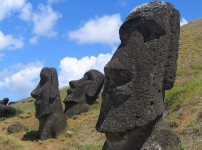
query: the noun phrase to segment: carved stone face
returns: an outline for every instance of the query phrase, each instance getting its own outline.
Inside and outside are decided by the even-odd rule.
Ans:
[[[104,75],[98,71],[96,70],[91,70],[87,72],[82,76],[84,77],[79,80],[70,81],[69,84],[70,85],[70,89],[67,90],[67,96],[64,101],[64,103],[72,102],[79,103],[86,103],[91,104],[97,97],[102,87],[104,79]]]
[[[31,92],[31,96],[36,99],[35,105],[36,109],[36,117],[39,118],[52,112],[54,108],[52,106],[54,102],[56,97],[57,97],[58,89],[58,82],[57,73],[55,69],[53,68],[43,68],[40,74],[40,77],[41,79],[39,83],[35,89]]]
[[[134,129],[137,127],[141,127],[154,120],[163,113],[164,109],[163,96],[165,90],[172,88],[175,80],[177,55],[179,32],[179,13],[174,9],[172,5],[166,4],[166,5],[162,2],[161,6],[157,7],[154,6],[160,3],[153,3],[134,9],[129,15],[121,27],[119,32],[120,34],[121,43],[117,50],[110,61],[105,67],[104,70],[106,78],[105,77],[104,91],[102,97],[102,104],[98,121],[96,127],[98,131],[106,133],[111,132],[123,132]]]

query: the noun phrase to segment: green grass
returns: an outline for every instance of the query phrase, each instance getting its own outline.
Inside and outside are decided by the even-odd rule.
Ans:
[[[174,88],[168,91],[166,91],[165,96],[165,105],[168,110],[175,111],[179,110],[186,102],[187,101],[191,101],[191,103],[193,103],[196,96],[198,95],[202,95],[202,75],[201,75],[196,79],[193,80],[195,81],[190,81],[189,83],[181,85],[181,86],[174,87]]]
[[[92,110],[99,110],[101,108],[101,104],[102,98],[101,97],[97,97],[99,98],[92,104],[91,109]]]
[[[62,148],[66,150],[67,149],[67,150],[73,148],[77,149],[78,150],[101,150],[103,145],[99,144],[99,145],[90,144],[82,145],[77,142],[73,140],[74,141],[70,141],[66,142],[67,148],[66,148]]]
[[[31,112],[33,112],[35,109],[34,105],[35,99],[30,97],[29,98],[18,101],[16,103],[11,105],[11,106],[16,108],[18,110],[19,114],[18,115],[20,114],[20,111],[24,113]]]
[[[8,148],[12,148],[16,150],[23,150],[24,148],[24,147],[21,143],[20,145],[18,140],[17,142],[12,136],[8,135],[0,135],[0,145],[8,146],[10,147]],[[1,149],[5,149],[1,146],[0,148]]]
[[[67,94],[67,89],[69,89],[69,87],[65,87],[61,89],[60,90],[61,101],[64,102],[62,101],[66,98]]]

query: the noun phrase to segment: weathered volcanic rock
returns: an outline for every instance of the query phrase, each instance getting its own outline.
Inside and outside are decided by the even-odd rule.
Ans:
[[[60,95],[58,85],[58,77],[57,72],[55,68],[50,68],[44,67],[41,71],[40,75],[41,79],[39,83],[35,89],[31,92],[31,96],[36,99],[35,103],[36,113],[36,118],[38,118],[39,122],[39,128],[38,135],[39,139],[46,140],[44,139],[51,138],[56,138],[58,134],[62,132],[66,127],[66,120],[65,116],[63,112]]]
[[[0,104],[0,117],[6,117],[6,118],[15,116],[16,112],[16,109],[10,106]]]
[[[17,133],[25,131],[29,130],[25,127],[25,126],[19,123],[16,123],[11,125],[7,128],[7,131],[10,133]]]
[[[131,12],[125,20],[119,31],[120,35],[121,43],[117,50],[108,64],[104,67],[105,79],[104,89],[102,97],[102,104],[99,117],[96,128],[99,132],[105,133],[106,137],[106,141],[103,150],[141,150],[145,149],[152,150],[160,149],[165,150],[177,149],[180,144],[178,137],[174,134],[163,120],[164,102],[164,98],[165,90],[170,90],[173,86],[175,81],[177,65],[177,60],[179,33],[180,30],[179,13],[171,4],[161,1],[155,1],[138,6],[133,10]]]
[[[9,101],[9,98],[5,98],[2,100],[0,100],[0,104],[5,105],[7,105]]]
[[[74,116],[75,115],[77,115],[87,111],[90,109],[90,104],[92,104],[96,99],[103,85],[104,79],[104,75],[98,71],[96,70],[90,70],[84,74],[84,77],[79,80],[71,81],[69,83],[70,87],[71,88],[67,90],[67,96],[64,101],[65,105],[65,110],[64,112],[67,118],[70,118]]]

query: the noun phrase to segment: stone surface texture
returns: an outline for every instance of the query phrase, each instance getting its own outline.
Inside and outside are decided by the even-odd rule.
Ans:
[[[90,105],[95,101],[102,88],[104,80],[104,75],[100,72],[96,70],[90,70],[84,74],[83,78],[82,78],[79,80],[69,81],[70,89],[67,90],[67,96],[64,101],[65,105],[65,110],[64,112],[67,118],[70,118],[74,116],[75,115],[77,115],[87,111],[90,109]]]
[[[6,117],[6,118],[15,116],[16,112],[16,109],[10,106],[0,104],[0,119],[2,117]]]
[[[7,98],[2,99],[4,100],[0,100],[0,117],[5,117],[6,118],[15,116],[16,112],[16,109],[10,106],[7,106],[7,105],[9,101],[9,99]]]
[[[25,126],[19,123],[17,123],[10,125],[7,129],[8,133],[16,133],[23,132],[28,130]]]
[[[39,125],[38,138],[42,140],[44,140],[48,138],[56,138],[58,134],[62,132],[66,127],[66,120],[65,116],[63,112],[58,84],[58,77],[57,72],[55,68],[50,68],[46,67],[41,70],[40,77],[40,81],[35,89],[31,92],[31,96],[36,99],[35,104],[36,113],[36,117],[39,121]]]
[[[144,149],[153,150],[161,149],[164,150],[176,149],[180,147],[180,143],[178,137],[174,134],[163,120],[165,90],[169,90],[173,87],[175,80],[177,67],[178,47],[179,35],[180,29],[179,12],[169,3],[161,1],[152,1],[152,2],[141,5],[132,10],[120,28],[119,32],[121,41],[120,45],[110,61],[104,68],[105,76],[104,90],[102,97],[102,104],[99,117],[96,128],[99,132],[105,133],[106,137],[106,141],[103,150],[142,150]]]
[[[9,98],[5,98],[2,100],[0,100],[0,104],[5,105],[7,105],[9,101]]]

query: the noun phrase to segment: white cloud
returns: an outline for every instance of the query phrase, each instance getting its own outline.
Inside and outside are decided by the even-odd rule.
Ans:
[[[0,50],[5,49],[18,49],[23,47],[24,45],[22,37],[18,38],[13,38],[13,36],[9,34],[8,35],[4,35],[4,34],[1,30],[0,33]]]
[[[26,1],[27,0],[0,0],[0,21],[7,17],[12,13],[10,12],[14,12],[17,11],[22,8]]]
[[[183,17],[180,21],[180,26],[182,26],[188,23],[188,21],[184,18]]]
[[[20,16],[19,17],[23,20],[27,21],[31,20],[32,14],[32,7],[31,2],[30,4],[29,2],[25,4],[21,10]]]
[[[37,62],[29,64],[25,65],[21,65],[23,64],[18,65],[18,68],[22,68],[21,69],[9,76],[5,77],[4,78],[1,82],[0,80],[0,88],[7,88],[9,91],[14,93],[23,97],[25,97],[29,96],[30,92],[34,89],[37,83],[37,78],[39,81],[39,74],[43,66],[44,65],[40,62]],[[8,70],[3,70],[0,74],[3,72],[4,73],[10,71]]]
[[[38,40],[39,38],[35,36],[30,39],[29,40],[30,43],[33,44],[37,44],[38,42]]]
[[[59,78],[60,88],[66,86],[68,86],[70,80],[76,80],[80,78],[84,75],[84,73],[91,69],[96,69],[103,73],[103,71],[104,67],[111,58],[113,56],[110,54],[101,54],[96,57],[93,56],[89,57],[88,56],[84,57],[79,60],[75,58],[66,57],[61,60],[59,68],[61,69],[59,73]]]
[[[69,35],[68,35],[71,40],[75,40],[82,44],[83,43],[95,43],[108,44],[112,45],[119,42],[119,28],[122,23],[121,19],[120,14],[115,14],[113,15],[104,15],[104,16],[99,18],[91,19],[85,23],[82,27],[76,30],[70,32]]]
[[[48,37],[54,36],[57,34],[55,33],[57,32],[53,31],[53,27],[56,23],[57,21],[61,16],[61,14],[57,12],[54,12],[50,6],[45,6],[41,4],[40,6],[39,4],[38,10],[39,8],[40,12],[36,13],[33,14],[34,27],[33,32],[38,35],[45,36],[50,36]]]
[[[34,23],[33,24],[33,33],[39,36],[45,36],[52,37],[57,35],[57,32],[54,31],[54,27],[58,19],[62,17],[62,15],[58,12],[53,11],[52,7],[49,5],[47,5],[39,4],[38,9],[38,11],[33,11],[32,6],[30,3],[28,3],[22,8],[20,16],[21,19],[26,21]]]

